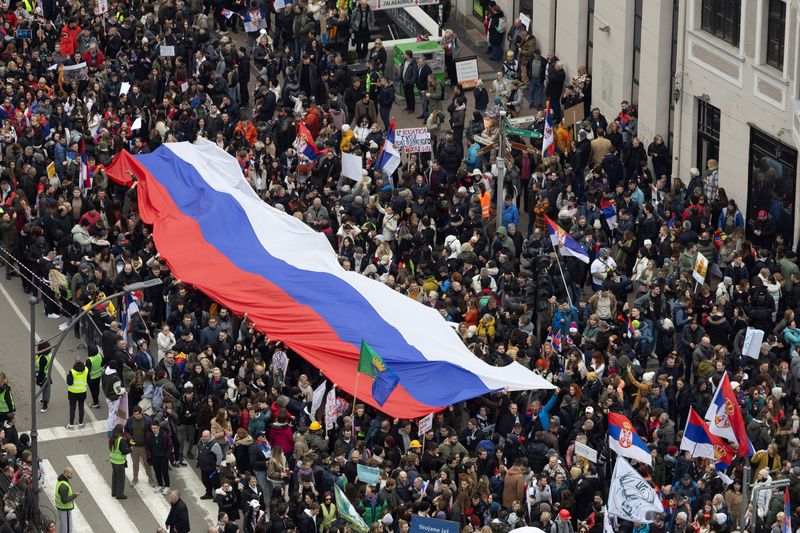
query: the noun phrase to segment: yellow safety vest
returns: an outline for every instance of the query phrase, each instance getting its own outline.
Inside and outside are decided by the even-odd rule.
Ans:
[[[41,358],[45,358],[46,362],[45,371],[45,382],[49,376],[50,369],[51,363],[50,363],[52,356],[50,352],[45,354],[41,354],[37,355],[36,360],[37,371],[41,364]]]
[[[35,3],[30,0],[23,0],[23,4],[25,9],[28,13],[32,13],[34,11],[35,7]]]
[[[6,413],[10,411],[10,406],[6,399],[6,395],[0,390],[0,413]],[[8,388],[7,391],[8,396],[11,400],[13,404],[13,395],[10,388]]]
[[[120,450],[120,444],[123,437],[118,437],[115,442],[108,454],[109,459],[112,464],[120,465],[124,465],[126,461],[125,456]]]
[[[66,485],[68,489],[67,496],[68,498],[73,495],[73,491],[71,486],[69,482],[62,480],[58,480],[56,484],[55,491],[55,505],[58,510],[65,510],[69,511],[75,508],[74,499],[67,502],[62,501],[60,493],[60,488],[62,485]]]
[[[88,377],[88,369],[84,368],[83,372],[78,372],[71,368],[71,373],[73,380],[73,384],[68,386],[68,392],[73,393],[86,393],[88,389],[87,381]]]
[[[93,380],[101,378],[103,373],[102,360],[102,355],[96,354],[87,358],[91,363],[91,371],[88,377]]]

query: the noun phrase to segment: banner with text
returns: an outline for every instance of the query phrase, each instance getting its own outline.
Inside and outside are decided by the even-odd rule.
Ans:
[[[404,152],[408,153],[425,152],[429,152],[432,150],[431,145],[431,140],[430,131],[426,128],[409,128],[407,129],[399,129],[395,130],[395,145],[398,149],[402,148]]]

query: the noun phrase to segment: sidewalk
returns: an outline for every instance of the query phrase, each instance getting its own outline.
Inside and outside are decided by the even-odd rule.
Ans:
[[[450,17],[445,25],[447,27],[453,29],[461,42],[461,50],[458,57],[466,57],[473,55],[477,57],[478,63],[478,71],[483,80],[494,79],[496,72],[500,71],[502,66],[502,62],[489,59],[489,55],[486,51],[487,47],[487,40],[483,33],[484,32],[483,23],[475,17],[471,15],[465,15],[453,9]]]

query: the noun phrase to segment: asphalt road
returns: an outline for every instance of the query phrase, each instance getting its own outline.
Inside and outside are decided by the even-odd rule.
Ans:
[[[152,533],[163,523],[169,510],[169,503],[165,495],[155,494],[142,472],[135,488],[126,483],[127,500],[117,500],[111,497],[111,466],[107,459],[108,441],[106,436],[108,412],[103,399],[99,409],[86,408],[86,428],[68,431],[63,427],[68,421],[68,407],[64,369],[71,368],[75,355],[87,356],[85,348],[70,331],[54,363],[51,401],[47,413],[36,413],[39,431],[39,455],[44,460],[45,486],[40,498],[40,505],[46,516],[56,517],[53,499],[56,478],[67,465],[74,467],[73,490],[83,492],[77,499],[77,511],[73,511],[73,529],[74,533],[119,531]],[[8,374],[17,408],[17,427],[20,433],[29,431],[31,426],[30,350],[30,315],[29,295],[24,293],[18,278],[7,282],[3,275],[0,284],[0,370]],[[198,473],[191,465],[170,470],[172,488],[180,490],[190,512],[192,531],[205,532],[211,523],[216,523],[217,506],[210,501],[198,499],[203,489]],[[58,333],[59,320],[46,318],[42,304],[36,306],[35,328],[39,338],[46,339]],[[133,469],[129,467],[127,472],[129,480]]]

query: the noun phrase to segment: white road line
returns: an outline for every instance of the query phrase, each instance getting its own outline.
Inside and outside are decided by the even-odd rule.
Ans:
[[[132,521],[127,512],[116,498],[111,497],[111,488],[92,461],[88,454],[67,456],[68,460],[72,465],[77,475],[88,489],[98,508],[116,531],[136,532],[141,529]]]
[[[171,478],[177,478],[183,483],[183,492],[187,493],[186,501],[191,500],[201,508],[205,513],[204,519],[207,523],[204,525],[212,525],[217,523],[218,507],[212,500],[202,500],[199,498],[205,494],[205,488],[199,478],[199,473],[196,473],[192,467],[175,468],[171,472]],[[174,481],[172,487],[176,489]]]
[[[89,423],[83,428],[77,428],[73,430],[69,430],[62,426],[51,427],[38,430],[38,442],[44,442],[58,440],[68,438],[94,435],[107,432],[107,426],[108,422],[107,419]]]
[[[156,519],[158,525],[163,525],[170,511],[171,506],[167,501],[165,496],[159,493],[155,493],[153,488],[145,480],[140,480],[134,487],[136,492]],[[126,477],[130,482],[133,478],[133,468],[132,461],[126,469]]]
[[[55,487],[59,473],[56,472],[49,460],[43,458],[42,465],[44,480],[44,490],[47,494],[47,498],[55,505]],[[76,504],[72,512],[72,517],[73,530],[77,532],[88,532],[93,530]],[[55,516],[58,517],[58,511],[55,509]],[[79,497],[76,501],[79,501],[83,498]]]
[[[21,321],[29,333],[31,332],[31,328],[30,323],[20,309],[6,290],[4,286],[0,283],[0,292],[8,302],[12,309]],[[59,361],[56,358],[53,362],[52,367],[66,383],[66,371]],[[85,414],[91,421],[98,421],[90,407],[85,410]],[[37,333],[35,336],[37,343],[41,341],[41,337]]]

